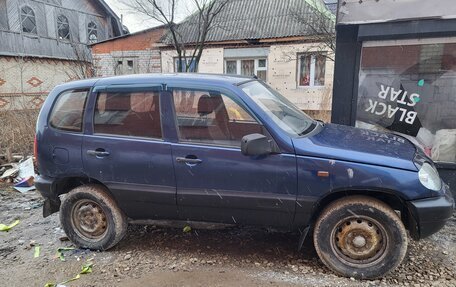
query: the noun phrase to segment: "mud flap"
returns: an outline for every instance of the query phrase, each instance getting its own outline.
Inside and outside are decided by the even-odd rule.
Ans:
[[[53,201],[49,199],[46,199],[43,206],[43,217],[45,218],[49,216],[54,213],[58,212],[60,208],[60,200],[57,202]]]
[[[309,232],[310,226],[307,226],[302,232],[299,240],[298,247],[298,251],[300,251],[301,250],[308,233]]]

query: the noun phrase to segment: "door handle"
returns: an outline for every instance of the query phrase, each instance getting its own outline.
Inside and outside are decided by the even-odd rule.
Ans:
[[[176,157],[176,161],[179,163],[184,163],[192,165],[194,165],[202,163],[202,160],[197,158],[187,157]]]
[[[94,156],[98,158],[101,158],[106,157],[110,155],[110,153],[103,149],[99,148],[95,150],[87,150],[87,155]]]

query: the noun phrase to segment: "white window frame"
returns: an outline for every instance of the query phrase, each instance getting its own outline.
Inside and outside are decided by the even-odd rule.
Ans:
[[[326,83],[326,79],[324,85],[315,85],[315,80],[316,60],[316,56],[320,54],[302,53],[298,55],[297,78],[297,86],[300,88],[318,88],[325,87]],[[300,85],[301,71],[301,67],[302,57],[304,56],[309,56],[311,57],[310,70],[310,80],[309,85]],[[325,68],[325,77],[326,75],[326,67]],[[326,66],[326,62],[325,61],[325,66]]]
[[[259,71],[266,71],[266,81],[268,77],[267,67],[268,69],[268,59],[264,57],[259,57],[261,58],[239,58],[241,59],[233,58],[225,58],[224,61],[224,73],[227,74],[227,62],[230,61],[236,61],[236,74],[238,75],[242,75],[241,72],[242,68],[241,67],[241,62],[244,60],[254,60],[254,73],[257,77]],[[259,67],[259,62],[260,60],[264,60],[267,62],[266,63],[265,67]]]

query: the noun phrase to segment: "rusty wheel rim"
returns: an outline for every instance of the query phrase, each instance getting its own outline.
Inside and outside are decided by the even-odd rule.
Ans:
[[[355,216],[341,220],[332,231],[331,238],[332,238],[331,242],[332,248],[335,252],[336,257],[340,260],[352,265],[360,267],[364,267],[375,264],[385,256],[385,252],[388,242],[387,232],[381,224],[371,218],[362,216]]]
[[[99,204],[91,200],[84,199],[77,202],[74,206],[72,210],[72,222],[74,229],[78,235],[91,241],[96,241],[104,237],[107,231],[108,224],[107,219],[105,213]]]

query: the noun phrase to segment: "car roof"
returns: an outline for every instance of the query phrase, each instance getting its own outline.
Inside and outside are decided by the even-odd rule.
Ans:
[[[211,82],[214,84],[218,83],[221,84],[233,84],[235,85],[253,78],[249,77],[234,75],[211,74],[191,73],[175,73],[173,74],[137,74],[133,75],[117,76],[113,77],[103,78],[98,81],[96,85],[100,85],[127,84],[133,84],[146,83],[152,81],[156,82],[165,81],[177,81],[197,83],[206,83]]]
[[[95,86],[123,85],[136,84],[158,83],[174,81],[207,84],[230,84],[234,85],[254,79],[253,77],[249,77],[236,75],[210,74],[191,73],[177,73],[173,74],[140,74],[117,76],[94,79],[74,81],[63,85],[69,88],[75,88],[88,85]]]

